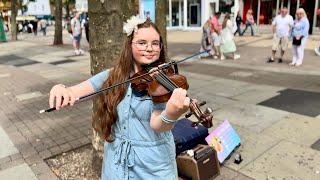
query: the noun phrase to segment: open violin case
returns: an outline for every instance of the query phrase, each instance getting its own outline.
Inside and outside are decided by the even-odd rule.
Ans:
[[[199,144],[202,144],[207,145],[207,143],[205,139],[208,135],[208,129],[200,125],[196,127],[193,127],[191,121],[185,118],[183,118],[175,123],[174,127],[172,130],[176,147],[176,156],[177,156],[182,152],[193,148]]]

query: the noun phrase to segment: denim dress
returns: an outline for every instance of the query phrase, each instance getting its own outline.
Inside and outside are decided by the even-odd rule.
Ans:
[[[121,180],[126,179],[158,179],[166,179],[164,180],[178,179],[176,162],[175,159],[175,146],[172,133],[169,131],[158,133],[153,130],[150,126],[150,118],[153,110],[161,110],[165,109],[165,103],[154,104],[149,96],[138,96],[133,93],[130,84],[124,97],[117,107],[118,119],[113,126],[114,132],[114,141],[110,143],[106,142],[104,144],[104,154],[101,179],[104,180],[113,180],[117,179]],[[94,76],[89,79],[95,91],[99,90],[102,86],[103,82],[108,78],[108,70],[105,70]]]

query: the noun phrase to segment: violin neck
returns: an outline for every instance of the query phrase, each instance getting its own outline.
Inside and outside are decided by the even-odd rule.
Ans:
[[[159,74],[155,76],[156,80],[169,91],[171,91],[171,92],[175,89],[179,87],[172,81],[172,80],[168,78],[168,76],[163,73],[164,72],[159,71]]]

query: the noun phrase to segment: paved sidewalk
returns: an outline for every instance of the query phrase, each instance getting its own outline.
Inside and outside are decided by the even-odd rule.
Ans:
[[[208,105],[214,107],[214,127],[218,126],[224,119],[228,119],[240,135],[242,144],[237,151],[242,154],[244,161],[239,165],[233,164],[233,157],[226,161],[222,170],[222,174],[218,179],[272,179],[292,178],[301,179],[320,179],[320,151],[315,148],[320,136],[320,120],[316,117],[311,117],[295,113],[259,105],[259,103],[279,95],[281,91],[291,88],[320,92],[319,84],[318,61],[317,57],[313,57],[311,52],[307,53],[305,65],[297,69],[292,69],[284,64],[266,64],[265,61],[269,51],[270,37],[267,35],[258,37],[243,37],[237,39],[242,57],[239,61],[218,61],[210,59],[199,60],[181,65],[181,73],[186,75],[191,86],[189,92],[194,97],[208,101]],[[65,45],[58,47],[51,46],[52,40],[52,32],[46,37],[25,35],[23,41],[4,43],[0,45],[0,78],[0,132],[1,144],[0,157],[0,179],[21,179],[21,177],[14,177],[12,172],[20,172],[26,175],[24,179],[52,179],[56,178],[44,161],[45,159],[82,146],[90,143],[91,131],[91,102],[85,102],[58,112],[43,114],[38,114],[39,109],[48,108],[48,93],[53,84],[60,83],[71,85],[84,80],[90,77],[90,65],[88,53],[83,56],[73,56],[70,38],[65,36]],[[197,32],[169,32],[169,54],[178,60],[199,50],[198,39],[201,35]],[[89,46],[83,40],[83,45],[86,50]],[[290,80],[291,76],[299,80]],[[312,44],[308,46],[310,52]]]

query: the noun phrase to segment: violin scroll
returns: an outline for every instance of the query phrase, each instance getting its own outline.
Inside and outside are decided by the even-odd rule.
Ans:
[[[213,116],[212,114],[213,110],[209,107],[206,108],[204,112],[200,109],[200,106],[202,106],[206,104],[206,102],[204,101],[200,103],[198,103],[191,101],[190,105],[190,109],[191,111],[184,116],[187,118],[188,118],[192,115],[195,115],[198,120],[198,121],[193,123],[192,125],[193,127],[197,127],[200,124],[202,124],[204,127],[209,128],[213,126],[212,122]]]

